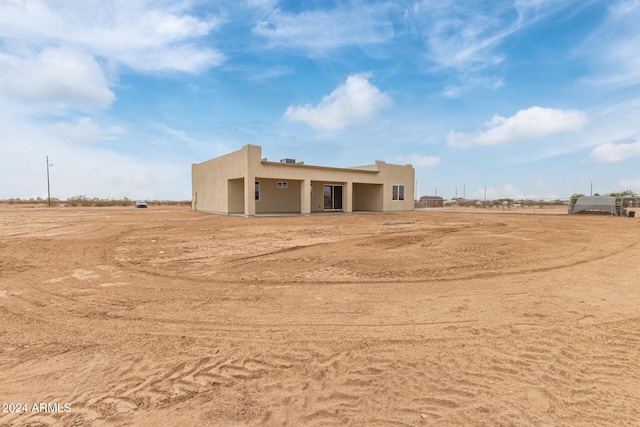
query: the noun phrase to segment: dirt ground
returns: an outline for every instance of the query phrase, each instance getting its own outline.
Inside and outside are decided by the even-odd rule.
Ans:
[[[243,218],[194,213],[187,208],[53,208],[0,205],[0,425],[131,426],[199,425],[226,426],[389,426],[530,425],[613,426],[640,425],[640,218],[427,211],[396,214],[368,214]]]

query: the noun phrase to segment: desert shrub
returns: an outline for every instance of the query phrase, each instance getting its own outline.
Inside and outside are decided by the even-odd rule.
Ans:
[[[67,206],[74,207],[129,207],[134,205],[135,201],[125,197],[121,199],[108,199],[90,198],[85,195],[79,195],[62,200],[55,198],[51,198],[51,206],[58,206],[63,203]],[[29,199],[11,198],[0,201],[0,203],[12,204],[42,204],[47,205],[49,200],[38,197]],[[191,206],[191,200],[174,201],[172,200],[154,200],[147,202],[149,206]]]
[[[93,201],[93,206],[100,207],[104,207],[113,206],[112,202],[111,200],[97,199],[94,198]]]
[[[91,206],[93,206],[93,200],[92,200],[87,197],[83,195],[81,195],[77,196],[71,197],[67,199],[67,205],[75,207],[80,206],[86,207]]]

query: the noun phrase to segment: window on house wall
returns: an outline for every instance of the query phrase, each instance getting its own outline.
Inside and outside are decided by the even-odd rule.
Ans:
[[[404,195],[404,185],[393,185],[392,188],[392,200],[397,201],[403,201],[405,200]]]
[[[256,201],[260,200],[260,182],[256,181],[255,184],[255,199]]]
[[[278,182],[277,184],[277,188],[281,188],[284,189],[288,188],[288,186],[287,182]]]

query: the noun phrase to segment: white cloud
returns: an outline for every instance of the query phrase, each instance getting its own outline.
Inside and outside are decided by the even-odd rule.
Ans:
[[[616,144],[611,142],[600,145],[594,148],[588,157],[588,160],[603,163],[614,163],[623,161],[635,157],[640,157],[640,140],[632,143],[624,143]]]
[[[407,156],[397,156],[394,160],[394,162],[411,164],[415,167],[424,168],[431,168],[440,165],[441,159],[435,156],[427,156],[416,154],[415,153]]]
[[[491,120],[485,123],[486,130],[477,131],[472,134],[463,133],[452,130],[446,136],[447,144],[451,146],[469,146],[474,145],[487,146],[504,145],[520,141],[540,138],[568,131],[578,131],[588,122],[587,115],[583,112],[576,110],[564,110],[545,108],[535,106],[524,110],[518,111],[514,116],[507,118],[495,114]]]
[[[98,0],[55,2],[43,0],[25,0],[21,2],[0,2],[0,37],[12,40],[11,47],[22,46],[36,51],[55,46],[67,46],[141,71],[164,70],[174,70],[195,73],[220,64],[224,59],[223,55],[213,48],[194,45],[194,40],[205,36],[220,26],[220,18],[198,18],[186,13],[189,2],[180,2],[141,0],[118,0],[106,2]]]
[[[222,63],[224,59],[223,55],[209,49],[203,49],[191,44],[185,44],[167,49],[159,48],[146,51],[129,51],[118,54],[118,59],[123,63],[138,71],[146,71],[150,72],[160,70],[179,71],[189,73],[198,73],[209,67],[217,66]]]
[[[484,87],[496,90],[502,88],[504,85],[504,79],[491,79],[468,76],[460,76],[461,84],[456,86],[452,85],[446,86],[442,92],[442,96],[446,98],[455,99],[460,98],[465,93],[476,87]]]
[[[579,0],[559,2],[551,0],[536,0],[526,1],[498,0],[490,2],[471,3],[461,0],[451,0],[440,2],[421,0],[405,13],[405,18],[415,30],[424,34],[427,50],[427,57],[438,65],[463,71],[476,71],[502,62],[505,56],[495,50],[505,38],[574,3],[580,4]]]
[[[82,117],[70,122],[59,122],[53,125],[53,131],[61,140],[73,143],[92,143],[103,140],[115,139],[127,133],[122,127],[118,126],[102,127],[96,121],[90,117]]]
[[[493,53],[491,49],[504,37],[517,30],[517,23],[500,16],[505,9],[501,9],[505,5],[500,5],[494,10],[484,12],[477,8],[467,7],[458,7],[450,2],[433,2],[425,0],[415,5],[412,12],[424,32],[428,58],[440,66],[459,69],[476,68],[482,68],[502,62],[502,55]]]
[[[458,86],[454,86],[448,85],[450,86],[445,87],[442,93],[443,96],[447,98],[453,99],[457,99],[458,98],[463,94],[464,90],[462,87]]]
[[[99,125],[90,117],[83,117],[76,121],[78,122],[72,124],[65,122],[61,122],[54,125],[54,128],[61,137],[65,140],[74,142],[89,143],[99,140],[102,136],[102,131]]]
[[[270,10],[274,8],[278,2],[278,0],[245,0],[247,5],[248,6],[252,8],[264,10]]]
[[[478,2],[463,0],[446,0],[442,1],[418,0],[404,12],[404,21],[411,32],[424,40],[425,49],[424,56],[432,65],[428,67],[430,71],[454,71],[461,84],[446,86],[441,93],[443,97],[455,99],[478,87],[497,89],[505,84],[498,76],[504,72],[503,64],[509,61],[512,54],[505,46],[509,39],[517,37],[517,34],[563,11],[577,10],[592,0],[498,0]]]
[[[345,83],[337,87],[331,94],[324,96],[317,106],[306,105],[302,106],[289,106],[284,114],[284,118],[291,121],[299,121],[307,124],[315,130],[339,130],[351,125],[360,124],[370,120],[376,112],[391,105],[391,98],[368,81],[368,76],[364,74],[348,75]]]
[[[294,69],[289,66],[279,66],[266,69],[262,68],[258,70],[247,70],[247,79],[255,81],[263,81],[278,78],[283,76],[288,75],[294,74]]]
[[[640,82],[640,28],[638,24],[640,20],[640,0],[623,0],[610,3],[606,18],[585,42],[581,50],[587,58],[592,58],[593,75],[589,80],[594,83],[613,87],[634,85]]]
[[[305,49],[312,55],[320,54],[333,49],[351,45],[367,45],[385,42],[392,38],[394,33],[392,25],[386,15],[389,6],[385,4],[369,5],[355,3],[349,7],[341,6],[335,9],[327,11],[321,10],[305,11],[298,14],[292,14],[276,9],[254,27],[253,33],[266,38],[272,46],[282,46]]]
[[[37,54],[33,54],[22,57],[6,55],[0,55],[0,91],[27,102],[35,104],[44,103],[90,107],[107,107],[115,98],[100,67],[92,56],[66,48],[48,48]]]

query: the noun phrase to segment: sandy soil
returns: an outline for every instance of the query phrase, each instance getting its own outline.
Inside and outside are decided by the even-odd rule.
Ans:
[[[0,206],[0,404],[0,425],[210,425],[259,426],[516,425],[627,426],[640,424],[640,219],[597,216],[481,214],[427,210],[403,214],[369,214],[244,218],[193,213],[186,208],[41,208]],[[18,413],[15,404],[26,404],[26,410]]]

